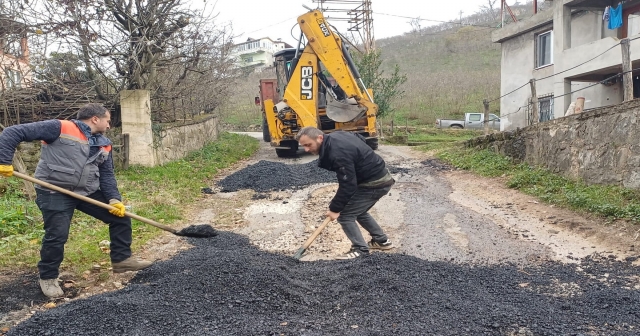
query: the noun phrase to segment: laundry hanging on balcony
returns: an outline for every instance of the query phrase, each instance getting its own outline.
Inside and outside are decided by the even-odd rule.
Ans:
[[[608,23],[610,16],[610,6],[607,6],[604,11],[603,17],[603,21]]]
[[[622,17],[623,7],[622,3],[620,3],[615,9],[612,7],[609,8],[609,16],[608,29],[616,29],[622,27],[623,23]]]

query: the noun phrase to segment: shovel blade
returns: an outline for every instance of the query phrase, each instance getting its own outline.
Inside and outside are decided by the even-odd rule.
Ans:
[[[302,247],[299,249],[298,250],[294,256],[295,259],[300,260],[305,251],[305,248]]]
[[[366,112],[366,107],[360,106],[356,104],[351,104],[345,103],[329,98],[326,107],[326,113],[329,118],[337,122],[347,122],[351,121],[355,119]]]

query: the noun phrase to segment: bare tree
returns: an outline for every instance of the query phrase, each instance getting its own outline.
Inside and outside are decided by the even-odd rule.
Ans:
[[[227,84],[233,76],[233,61],[230,56],[232,39],[230,26],[216,26],[216,17],[211,14],[213,9],[195,10],[182,0],[36,0],[29,2],[17,0],[7,0],[21,9],[14,11],[21,14],[33,32],[40,32],[30,36],[30,43],[39,40],[45,40],[44,48],[38,48],[38,57],[32,60],[32,68],[42,73],[37,76],[40,80],[51,80],[60,74],[64,80],[82,78],[101,100],[113,100],[118,98],[113,94],[125,89],[146,89],[152,91],[152,98],[170,100],[171,104],[160,104],[167,108],[182,107],[196,113],[213,110],[227,95],[229,88]],[[83,68],[80,72],[69,71],[68,66],[77,66],[79,61]],[[56,63],[67,66],[63,71],[55,68]]]
[[[494,20],[498,18],[498,14],[499,14],[496,8],[496,2],[499,0],[486,0],[486,4],[485,5],[481,5],[480,8],[481,13],[487,14],[488,15]]]

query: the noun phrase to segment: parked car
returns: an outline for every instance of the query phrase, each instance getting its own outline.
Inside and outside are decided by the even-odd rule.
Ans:
[[[435,123],[436,128],[445,129],[445,128],[462,129],[484,129],[484,113],[465,113],[465,120],[443,119],[437,119]],[[500,119],[497,115],[493,114],[489,114],[489,128],[495,130],[500,130]]]

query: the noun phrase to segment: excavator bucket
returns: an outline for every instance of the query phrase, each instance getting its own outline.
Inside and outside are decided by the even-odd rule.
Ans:
[[[339,101],[334,99],[331,95],[327,95],[326,113],[329,118],[337,122],[349,122],[363,115],[367,111],[366,107],[355,104],[351,104]]]

